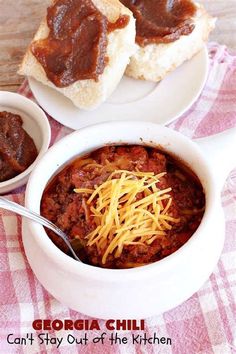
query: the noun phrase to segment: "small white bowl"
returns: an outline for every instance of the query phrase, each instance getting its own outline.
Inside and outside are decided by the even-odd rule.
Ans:
[[[29,135],[33,140],[35,144],[38,151],[38,155],[35,161],[23,172],[11,179],[1,182],[0,183],[0,195],[11,191],[23,185],[27,182],[29,175],[39,160],[42,156],[47,150],[50,142],[51,135],[51,131],[49,123],[47,118],[44,112],[33,102],[25,97],[15,93],[0,91],[0,111],[7,111],[15,114],[19,114],[23,121],[23,128]]]

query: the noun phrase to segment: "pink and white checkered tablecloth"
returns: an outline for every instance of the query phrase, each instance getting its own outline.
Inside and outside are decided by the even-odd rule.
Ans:
[[[232,171],[226,183],[222,195],[222,201],[225,213],[226,223],[226,236],[224,248],[220,259],[210,279],[187,301],[176,308],[161,315],[149,318],[145,322],[145,331],[149,337],[155,333],[159,337],[171,337],[171,345],[161,344],[145,345],[133,344],[131,340],[132,332],[122,332],[128,339],[128,343],[120,345],[111,345],[109,341],[105,341],[104,345],[89,343],[85,346],[78,344],[69,344],[64,341],[58,349],[52,344],[41,344],[36,332],[32,329],[32,321],[37,318],[62,319],[84,319],[89,318],[69,309],[57,301],[42,287],[33,274],[26,259],[22,245],[21,232],[21,218],[6,211],[0,210],[0,354],[21,353],[84,353],[89,354],[118,353],[139,354],[143,353],[180,354],[225,354],[236,353],[236,171]],[[236,55],[229,54],[226,47],[213,43],[209,45],[210,69],[206,85],[199,99],[188,112],[172,123],[169,126],[192,138],[206,136],[236,126]],[[33,333],[36,337],[32,345],[11,345],[7,343],[6,336],[10,333],[23,337],[28,333]],[[49,118],[52,130],[52,143],[69,133],[71,130],[62,126],[54,120]],[[7,197],[19,203],[24,203],[24,188]],[[21,94],[33,99],[26,81],[20,89]],[[94,337],[104,330],[104,321],[100,320],[101,331],[88,332],[89,337]],[[69,334],[62,331],[56,332],[50,330],[50,337],[61,337]],[[71,333],[76,337],[82,337],[85,331],[75,331]]]

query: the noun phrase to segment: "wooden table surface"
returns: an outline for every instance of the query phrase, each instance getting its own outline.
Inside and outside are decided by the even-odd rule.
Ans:
[[[17,69],[26,49],[32,38],[41,20],[45,13],[50,0],[0,0],[0,90],[16,91],[24,78],[17,75]],[[201,1],[212,15],[218,18],[216,29],[212,34],[210,39],[225,44],[232,49],[236,49],[236,0],[203,0]]]

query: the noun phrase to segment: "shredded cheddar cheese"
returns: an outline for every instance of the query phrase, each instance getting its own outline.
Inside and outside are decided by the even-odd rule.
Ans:
[[[132,172],[125,170],[113,170],[110,174],[106,181],[92,189],[83,188],[73,190],[77,193],[86,193],[90,195],[86,202],[88,206],[96,224],[96,229],[86,236],[88,246],[96,245],[97,249],[103,254],[102,263],[105,264],[109,254],[113,254],[116,257],[120,257],[122,253],[124,246],[131,245],[149,245],[157,239],[165,237],[167,231],[172,229],[172,223],[178,223],[179,219],[174,218],[169,212],[172,203],[172,199],[170,194],[171,188],[162,189],[158,188],[160,178],[164,176],[165,172],[155,175],[151,172]]]

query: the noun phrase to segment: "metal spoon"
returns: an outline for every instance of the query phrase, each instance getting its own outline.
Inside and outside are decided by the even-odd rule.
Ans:
[[[50,221],[47,219],[34,212],[33,212],[17,203],[7,200],[6,198],[0,197],[0,208],[2,208],[8,210],[32,220],[48,228],[54,232],[56,234],[64,241],[70,250],[73,256],[77,261],[81,262],[81,261],[76,254],[73,248],[67,235],[58,227]]]

